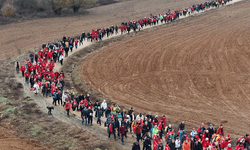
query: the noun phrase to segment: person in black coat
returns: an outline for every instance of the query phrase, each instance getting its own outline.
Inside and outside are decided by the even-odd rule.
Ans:
[[[88,111],[88,124],[90,124],[90,122],[92,126],[93,116],[93,111],[89,106]]]
[[[140,147],[139,142],[135,142],[134,144],[133,142],[132,150],[140,150]]]
[[[170,150],[175,150],[175,141],[173,139],[172,142],[169,144]]]
[[[98,107],[100,107],[99,101],[97,100],[95,104],[94,103],[93,107],[94,105],[95,117],[97,117],[97,111]]]
[[[150,127],[148,124],[148,122],[145,122],[142,128],[142,130],[143,128],[142,133],[143,138],[145,134],[149,132],[151,128]]]
[[[84,119],[85,121],[85,125],[87,125],[87,124],[88,110],[86,108],[81,110],[82,124],[84,123]]]
[[[147,137],[144,141],[143,148],[143,150],[151,150],[151,139],[148,135]]]
[[[79,101],[84,100],[84,95],[81,93],[79,96]]]
[[[203,148],[201,143],[201,139],[199,139],[199,140],[195,142],[194,146],[194,150],[202,150]]]

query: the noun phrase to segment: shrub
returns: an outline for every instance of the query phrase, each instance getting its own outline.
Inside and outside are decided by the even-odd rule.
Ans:
[[[15,15],[16,10],[14,6],[12,4],[6,3],[6,5],[5,3],[1,9],[1,13],[2,11],[3,16],[10,17],[14,17]]]
[[[104,5],[111,4],[117,2],[114,0],[100,0],[98,1],[100,5]]]

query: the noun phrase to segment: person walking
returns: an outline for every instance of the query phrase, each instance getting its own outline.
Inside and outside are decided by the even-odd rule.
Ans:
[[[72,107],[73,114],[75,117],[75,110],[78,106],[78,104],[76,100],[74,100]]]
[[[88,124],[91,124],[92,126],[93,116],[93,111],[90,106],[89,108],[88,106]]]
[[[108,134],[109,133],[108,137],[110,140],[110,136],[113,132],[114,138],[116,141],[116,136],[115,132],[116,126],[115,125],[115,121],[113,118],[112,122],[110,122],[108,126],[108,132],[109,130]]]
[[[68,100],[65,105],[65,108],[67,112],[67,116],[69,117],[69,113],[71,106],[71,104]]]
[[[127,131],[125,126],[124,125],[123,123],[119,129],[119,132],[121,137],[121,141],[124,146],[124,135],[125,135]]]
[[[59,60],[61,64],[62,66],[63,64],[63,60],[64,58],[63,53],[62,53],[59,58]]]
[[[16,73],[19,74],[19,71],[20,67],[19,69],[20,66],[18,61],[17,61],[15,66],[16,70]]]
[[[39,88],[39,86],[37,82],[36,81],[33,87],[34,89],[35,96],[37,96]]]
[[[99,123],[101,127],[101,123],[102,111],[100,108],[100,105],[97,109],[96,113],[97,115],[97,125]]]

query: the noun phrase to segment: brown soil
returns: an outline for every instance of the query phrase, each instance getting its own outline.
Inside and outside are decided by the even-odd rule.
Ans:
[[[0,149],[7,150],[15,149],[22,150],[45,150],[45,148],[41,148],[39,143],[35,142],[34,141],[25,139],[17,138],[18,137],[14,135],[12,135],[16,133],[14,132],[9,129],[5,127],[0,126],[0,143],[1,147]]]
[[[178,0],[174,1],[168,0],[167,1],[157,0],[152,1],[150,0],[137,0],[135,1],[130,1],[113,4],[94,8],[86,10],[90,13],[86,15],[67,17],[50,18],[27,21],[5,25],[0,26],[0,35],[3,37],[0,42],[1,48],[0,60],[5,60],[11,57],[16,56],[21,53],[27,51],[34,49],[34,47],[40,48],[43,43],[50,42],[57,39],[60,39],[64,36],[72,36],[80,34],[83,31],[88,32],[92,29],[107,27],[117,24],[119,25],[123,21],[127,21],[133,19],[137,19],[142,18],[151,14],[155,14],[168,11],[168,9],[174,10],[198,3],[204,2],[204,0],[186,1]]]
[[[169,120],[176,123],[186,119],[188,127],[197,127],[202,121],[207,125],[212,122],[217,126],[224,124],[226,133],[230,133],[235,137],[244,134],[249,131],[250,121],[247,115],[250,111],[247,106],[250,104],[249,82],[250,48],[248,26],[250,23],[250,15],[248,12],[250,5],[250,1],[233,6],[198,17],[188,22],[142,34],[111,45],[85,59],[82,65],[82,76],[83,80],[97,91],[108,97],[114,102],[121,104],[127,107],[134,106],[137,111],[145,113],[149,111],[155,112],[159,115],[165,114]]]

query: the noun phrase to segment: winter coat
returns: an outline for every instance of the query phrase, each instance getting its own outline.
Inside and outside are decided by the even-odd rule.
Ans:
[[[119,129],[119,133],[121,134],[125,134],[127,130],[126,130],[125,126],[121,126]]]
[[[67,95],[63,93],[62,97],[62,101],[65,102],[66,102],[67,96]]]
[[[38,93],[39,87],[39,85],[38,84],[34,84],[33,88],[34,86],[34,92],[37,93]]]
[[[182,150],[190,150],[190,145],[188,141],[188,143],[184,142],[182,146]]]
[[[106,102],[102,102],[101,107],[101,109],[106,110],[107,108],[107,103]]]
[[[97,116],[99,119],[102,115],[102,111],[103,110],[99,109],[97,111]]]

